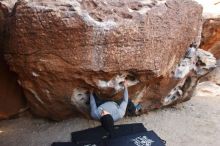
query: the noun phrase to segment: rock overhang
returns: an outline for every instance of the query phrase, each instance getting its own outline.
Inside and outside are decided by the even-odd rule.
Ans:
[[[138,97],[144,98],[142,106],[144,110],[150,110],[164,106],[161,102],[166,96],[177,84],[179,80],[174,80],[171,73],[177,64],[184,55],[189,44],[194,41],[199,42],[199,36],[201,24],[202,7],[195,2],[190,0],[186,0],[180,1],[176,0],[160,1],[119,1],[115,0],[109,1],[92,0],[64,1],[60,0],[54,1],[44,1],[34,0],[32,1],[19,1],[12,12],[9,25],[10,37],[8,48],[5,52],[5,56],[12,70],[16,72],[19,76],[19,81],[24,90],[32,111],[38,115],[55,119],[62,119],[75,114],[79,111],[86,116],[88,116],[88,108],[85,103],[88,90],[93,88],[104,97],[116,98],[120,97],[120,93],[123,88],[120,83],[129,77],[129,91],[130,99],[134,99]]]

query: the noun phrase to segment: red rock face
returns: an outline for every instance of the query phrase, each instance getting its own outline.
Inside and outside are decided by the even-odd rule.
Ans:
[[[203,25],[202,39],[201,46],[202,49],[207,50],[214,54],[214,56],[218,59],[220,59],[220,18],[212,18],[205,20],[205,21]]]
[[[1,99],[0,106],[0,120],[3,119],[7,119],[13,116],[22,111],[26,108],[26,101],[24,97],[22,89],[19,86],[16,81],[16,75],[9,71],[9,69],[5,62],[2,58],[4,57],[1,55],[0,64],[0,90],[0,101]]]
[[[22,89],[19,86],[16,79],[16,75],[13,73],[9,71],[9,68],[4,59],[3,52],[4,46],[4,39],[3,34],[4,30],[5,16],[7,13],[7,8],[0,4],[0,102],[0,120],[2,119],[6,119],[16,115],[20,111],[26,107],[26,102],[23,93]]]
[[[85,103],[87,99],[87,91],[93,88],[100,97],[107,98],[111,98],[115,99],[120,97],[123,88],[121,85],[125,78],[129,80],[129,91],[130,99],[142,98],[142,106],[145,112],[162,106],[161,101],[179,81],[172,79],[171,72],[184,54],[189,44],[197,40],[201,21],[202,7],[195,2],[187,0],[176,0],[149,2],[131,1],[101,0],[63,1],[39,1],[35,0],[30,2],[22,2],[17,3],[12,14],[11,21],[9,25],[10,33],[10,40],[5,55],[11,69],[19,75],[19,81],[23,88],[29,104],[33,112],[42,117],[48,117],[55,120],[64,119],[71,116],[82,115],[89,116],[88,107]]]

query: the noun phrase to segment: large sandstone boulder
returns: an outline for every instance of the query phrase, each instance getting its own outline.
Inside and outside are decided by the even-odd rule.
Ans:
[[[21,88],[18,84],[17,82],[16,75],[13,73],[9,71],[9,68],[4,59],[3,53],[4,49],[4,43],[6,40],[5,41],[4,31],[6,19],[6,15],[8,15],[8,8],[0,3],[0,102],[0,119],[6,119],[16,115],[18,113],[26,109],[26,104],[22,89]]]
[[[212,18],[206,19],[203,25],[202,38],[203,38],[201,44],[201,48],[205,49],[203,50],[207,50],[211,52],[212,52],[217,59],[220,59],[220,17],[218,18]],[[220,9],[220,4],[219,7]]]
[[[36,114],[43,117],[48,117],[57,120],[66,118],[72,116],[80,115],[89,116],[88,107],[86,103],[88,99],[88,91],[93,88],[100,97],[106,98],[117,99],[121,96],[123,88],[122,83],[126,78],[129,82],[129,98],[141,100],[141,104],[144,112],[167,105],[163,100],[180,81],[173,78],[172,72],[180,60],[184,55],[189,44],[195,41],[199,42],[199,36],[201,24],[202,11],[202,7],[194,1],[188,0],[164,0],[152,1],[125,0],[121,1],[115,0],[58,0],[54,1],[50,0],[43,1],[37,0],[19,1],[15,6],[9,23],[10,37],[8,46],[5,52],[5,57],[10,66],[10,68],[18,74],[20,84],[23,88],[32,111]],[[186,79],[180,83],[184,86]],[[191,80],[187,79],[188,85]],[[182,101],[182,99],[174,101]]]
[[[214,56],[218,59],[220,59],[220,4],[219,0],[211,0],[207,1],[203,0],[195,0],[198,1],[202,5],[204,9],[203,12],[204,22],[202,32],[202,38],[200,47],[205,50],[207,50],[214,54]]]
[[[198,1],[203,7],[203,16],[204,20],[202,32],[202,38],[200,47],[205,50],[209,51],[210,52],[218,59],[217,63],[217,67],[199,80],[201,83],[197,86],[199,92],[194,94],[203,95],[209,95],[212,91],[214,95],[219,95],[220,75],[220,26],[220,1],[218,0],[212,0],[208,1],[202,0],[195,0]]]

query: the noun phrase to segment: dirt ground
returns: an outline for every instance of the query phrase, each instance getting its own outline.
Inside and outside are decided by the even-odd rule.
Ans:
[[[206,84],[203,84],[198,87],[198,92],[196,92],[197,95],[193,97],[190,101],[183,103],[171,108],[168,108],[151,112],[149,114],[138,117],[132,118],[125,118],[115,124],[133,123],[140,122],[144,123],[145,127],[150,130],[154,130],[161,138],[167,140],[167,146],[220,146],[220,142],[219,138],[220,134],[220,87],[214,85],[210,87],[210,83]],[[70,141],[70,133],[74,131],[85,129],[99,125],[99,123],[94,121],[80,118],[72,119],[60,122],[52,122],[40,119],[34,119],[26,117],[22,117],[18,119],[0,121],[0,146],[50,146],[52,142],[64,141]]]

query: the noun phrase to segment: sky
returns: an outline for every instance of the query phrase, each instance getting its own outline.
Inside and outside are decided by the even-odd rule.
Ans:
[[[220,0],[195,0],[202,5],[203,5],[204,18],[205,17],[219,17],[220,15]]]

